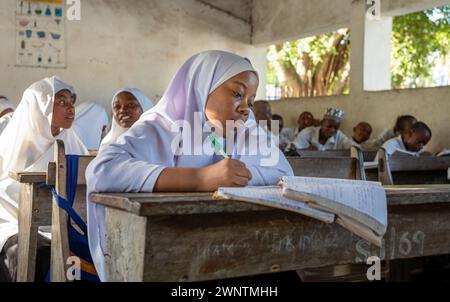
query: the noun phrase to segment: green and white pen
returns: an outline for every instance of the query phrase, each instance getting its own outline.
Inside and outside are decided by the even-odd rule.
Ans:
[[[216,139],[212,133],[208,135],[208,137],[211,142],[213,146],[217,151],[221,155],[225,158],[229,158],[228,153],[227,155],[220,144]]]

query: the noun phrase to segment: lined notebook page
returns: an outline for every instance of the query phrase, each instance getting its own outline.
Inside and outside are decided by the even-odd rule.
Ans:
[[[250,187],[239,188],[233,187],[220,187],[214,196],[226,199],[233,199],[258,204],[278,208],[295,212],[320,220],[327,223],[331,223],[335,220],[335,215],[327,212],[312,208],[300,201],[288,199],[282,196],[281,188],[278,186]]]
[[[288,191],[301,194],[305,193],[322,198],[316,199],[312,198],[310,201],[319,205],[323,208],[330,209],[331,213],[342,214],[354,219],[370,227],[379,234],[383,234],[386,230],[387,224],[387,206],[386,195],[381,183],[377,182],[354,180],[324,178],[304,177],[295,177],[287,176],[282,178],[283,195],[291,198],[293,197]]]

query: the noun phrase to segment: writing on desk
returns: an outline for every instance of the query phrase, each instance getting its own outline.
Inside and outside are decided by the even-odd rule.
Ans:
[[[401,257],[414,256],[421,256],[424,254],[425,238],[425,233],[419,230],[412,232],[404,232],[398,233],[393,226],[386,234],[390,234],[388,238],[383,239],[382,247],[379,251],[378,256],[382,259],[387,259],[385,258],[393,259]],[[356,250],[358,254],[355,259],[356,262],[365,262],[369,257],[374,255],[368,242],[361,239],[356,244]]]

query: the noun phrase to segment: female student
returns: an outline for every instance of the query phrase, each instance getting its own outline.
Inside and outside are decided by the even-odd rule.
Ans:
[[[90,249],[100,280],[107,280],[104,267],[104,208],[89,201],[89,194],[93,192],[134,192],[213,191],[220,186],[275,185],[281,176],[294,174],[287,161],[272,141],[266,157],[254,148],[250,149],[253,153],[244,152],[248,146],[254,146],[242,142],[241,137],[250,136],[250,128],[226,128],[226,122],[248,125],[254,125],[254,118],[250,109],[254,101],[259,80],[256,72],[248,60],[235,54],[219,51],[207,51],[193,56],[179,69],[159,103],[153,108],[145,113],[116,143],[100,148],[99,155],[88,167],[86,173],[88,185],[88,233]],[[230,159],[216,153],[207,137],[211,132],[215,133],[219,127],[224,135],[213,135],[228,152]],[[194,126],[211,130],[196,136]],[[263,161],[269,157],[275,155],[278,161]],[[262,133],[257,137],[267,138],[267,133],[260,129]],[[230,147],[231,142],[237,142],[234,148]],[[181,128],[178,121],[184,121]]]
[[[31,85],[24,93],[22,99],[15,112],[10,122],[0,137],[0,252],[8,239],[17,240],[17,236],[11,237],[19,232],[17,224],[20,184],[7,175],[12,171],[43,171],[47,169],[47,163],[53,160],[53,145],[57,138],[64,141],[66,153],[71,154],[88,154],[87,150],[75,133],[71,128],[75,115],[74,107],[75,97],[74,89],[56,77],[50,77],[39,81]],[[8,259],[0,259],[1,263],[8,262],[8,270],[15,271],[10,267],[16,265]],[[7,257],[11,253],[3,252],[3,256]],[[16,244],[8,243],[9,248]]]
[[[74,123],[73,128],[84,144],[88,150],[98,150],[102,139],[102,135],[104,131],[109,125],[109,120],[107,112],[103,106],[95,102],[85,102],[76,107],[76,114]]]
[[[114,143],[119,136],[125,132],[138,120],[142,113],[154,106],[150,99],[143,94],[138,88],[124,88],[115,93],[112,99],[112,104],[111,102],[113,116],[111,129],[102,141],[100,145]]]

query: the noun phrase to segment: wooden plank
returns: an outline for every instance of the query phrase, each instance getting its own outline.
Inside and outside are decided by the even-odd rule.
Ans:
[[[9,172],[9,176],[20,183],[45,183],[46,181],[46,174],[45,170],[40,172]]]
[[[322,158],[316,157],[287,157],[289,162],[294,171],[294,176],[320,177],[329,178],[334,178],[355,179],[356,171],[355,169],[356,165],[355,159],[350,157],[326,157]]]
[[[450,157],[444,157],[428,156],[420,157],[403,156],[399,157],[391,157],[389,160],[389,164],[391,172],[404,171],[446,171],[450,166]]]
[[[66,261],[69,256],[69,247],[67,231],[67,213],[59,207],[54,197],[53,199],[52,206],[52,232],[51,255],[51,282],[63,282],[67,281],[66,270],[67,272],[67,265]],[[58,195],[64,198],[67,198],[66,187],[66,170],[67,168],[65,154],[64,143],[58,139],[55,144],[55,156],[57,169],[56,170],[56,183],[55,187]]]
[[[379,256],[382,260],[401,259],[450,253],[450,206],[434,204],[425,206],[394,207],[389,213],[389,226],[382,248],[377,248],[346,230],[335,224],[328,225],[310,218],[282,211],[227,213],[153,217],[147,221],[147,236],[144,281],[197,281],[235,277],[249,275],[350,263],[361,263],[369,256]]]
[[[239,201],[218,200],[212,199],[212,193],[92,193],[92,201],[107,206],[143,216],[168,215],[180,215],[210,213],[219,213],[224,212],[228,213],[250,211],[266,211],[272,208]],[[450,203],[450,185],[442,185],[428,186],[418,185],[416,186],[386,186],[386,192],[388,205],[418,204],[435,203]]]
[[[350,150],[330,150],[322,151],[302,150],[297,150],[297,154],[298,153],[300,157],[350,157]]]
[[[47,185],[51,185],[54,186],[56,182],[56,163],[54,162],[50,162],[49,161],[47,170],[46,181]]]
[[[34,282],[37,244],[38,226],[34,222],[32,218],[33,212],[35,209],[33,206],[33,185],[29,184],[23,184],[21,187],[19,212],[18,223],[19,232],[18,233],[18,253],[17,282]]]
[[[138,216],[130,213],[110,208],[106,208],[105,213],[106,239],[105,254],[106,272],[107,280],[111,282],[136,282],[143,281],[144,271],[145,250],[146,236],[146,228],[147,218]]]
[[[47,188],[37,188],[37,184],[27,183],[23,183],[21,189],[18,225],[19,229],[18,238],[18,259],[17,282],[34,282],[38,231],[39,226],[51,225],[51,194]]]

